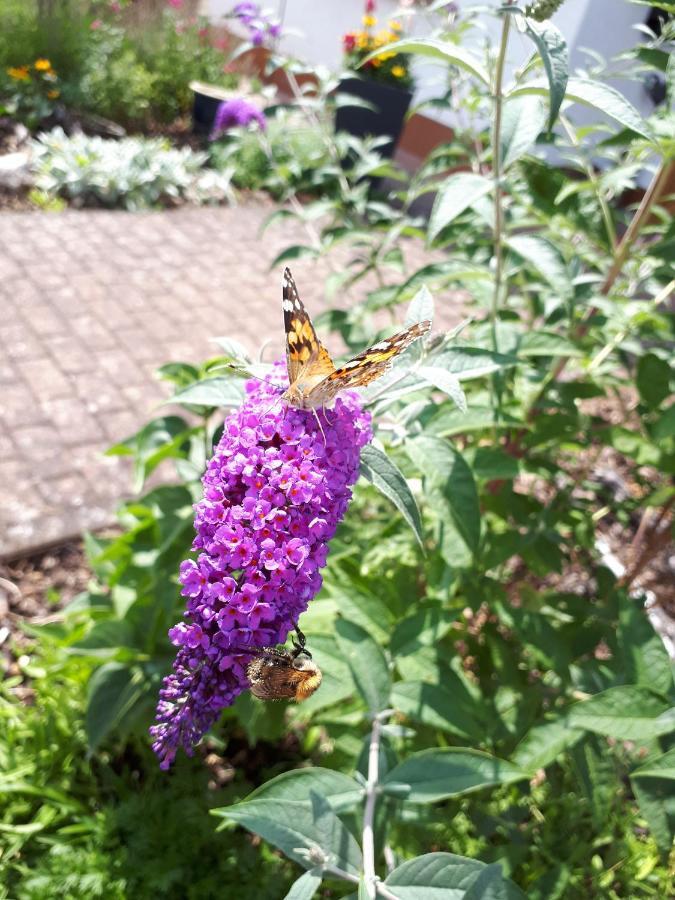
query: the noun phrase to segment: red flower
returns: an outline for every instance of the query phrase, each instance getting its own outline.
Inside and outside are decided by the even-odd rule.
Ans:
[[[365,10],[366,14],[371,14],[375,12],[376,6],[375,0],[366,0],[365,6]]]
[[[348,33],[344,35],[343,42],[345,50],[348,52],[352,51],[354,49],[356,41],[355,35],[352,33]]]

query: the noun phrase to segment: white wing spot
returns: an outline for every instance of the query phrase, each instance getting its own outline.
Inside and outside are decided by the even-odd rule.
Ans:
[[[290,300],[284,299],[282,303],[282,307],[284,311],[288,312],[292,311],[294,307],[294,303]]]
[[[380,350],[384,351],[389,349],[391,346],[391,341],[383,341],[370,347],[370,350]]]

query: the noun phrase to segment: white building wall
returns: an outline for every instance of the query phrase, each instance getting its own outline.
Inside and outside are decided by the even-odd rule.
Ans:
[[[340,70],[342,55],[342,35],[359,28],[365,4],[362,0],[268,0],[262,0],[262,7],[277,15],[283,22],[285,33],[280,45],[280,50],[316,65],[325,65],[334,70]],[[641,38],[634,26],[645,22],[649,9],[623,0],[566,0],[552,19],[566,38],[570,52],[570,71],[589,63],[583,48],[589,48],[608,58],[635,45]],[[393,0],[377,0],[378,26],[394,16],[406,23],[408,33],[422,36],[428,34],[436,17],[425,12],[424,7],[416,6],[412,15]],[[417,86],[414,104],[437,94],[440,85],[444,84],[442,67],[418,57],[414,64]],[[616,78],[612,83],[646,116],[652,111],[654,105],[641,84]],[[520,64],[532,51],[533,45],[526,36],[512,28],[507,72]],[[236,0],[202,0],[204,9],[215,23],[235,6]],[[496,43],[500,29],[500,22],[492,16],[477,14],[477,24]],[[587,108],[575,107],[574,121],[588,123],[599,119],[598,113]],[[479,28],[471,32],[475,50],[481,53],[481,44],[484,39]],[[452,126],[452,113],[425,112]],[[500,5],[502,0],[486,0],[493,5]],[[469,7],[460,0],[457,5]]]

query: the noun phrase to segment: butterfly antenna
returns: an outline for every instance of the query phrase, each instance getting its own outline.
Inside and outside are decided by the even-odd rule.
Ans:
[[[277,395],[274,401],[270,407],[264,412],[263,417],[267,416],[275,407],[281,400],[282,398],[282,394],[278,394],[280,395]]]

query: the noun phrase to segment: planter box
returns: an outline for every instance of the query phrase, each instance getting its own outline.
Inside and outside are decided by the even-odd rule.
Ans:
[[[342,107],[337,110],[335,124],[336,131],[345,131],[357,137],[374,136],[385,136],[391,138],[387,144],[379,148],[378,152],[388,158],[392,157],[399,137],[403,129],[406,114],[412,98],[412,92],[396,87],[365,79],[350,78],[340,82],[338,92],[352,95],[373,104],[374,110],[353,106]]]

